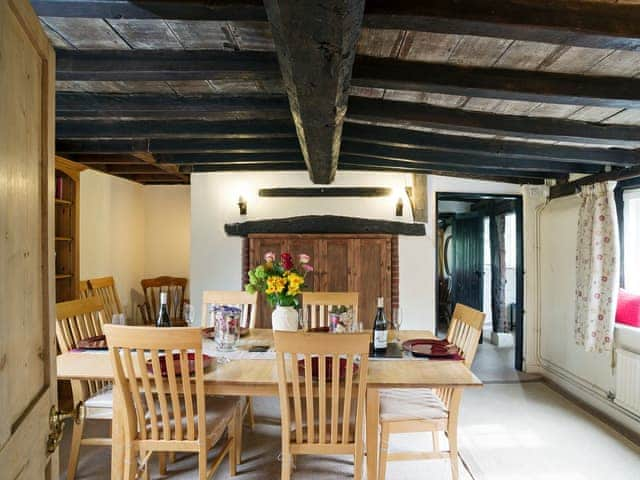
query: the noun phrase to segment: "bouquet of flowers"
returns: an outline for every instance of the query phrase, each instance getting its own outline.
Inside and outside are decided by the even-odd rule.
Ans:
[[[300,254],[298,258],[298,264],[294,266],[294,261],[291,253],[282,253],[278,261],[274,252],[267,252],[264,258],[264,262],[248,272],[249,282],[245,285],[246,292],[253,293],[257,291],[265,293],[269,304],[273,307],[277,305],[299,307],[299,301],[298,296],[306,285],[304,283],[306,274],[314,270],[310,263],[310,255]]]

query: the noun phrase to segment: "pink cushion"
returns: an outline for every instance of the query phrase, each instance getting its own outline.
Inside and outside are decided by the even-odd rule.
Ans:
[[[640,328],[640,295],[636,295],[622,289],[619,290],[616,314],[616,323],[626,324],[627,325]]]

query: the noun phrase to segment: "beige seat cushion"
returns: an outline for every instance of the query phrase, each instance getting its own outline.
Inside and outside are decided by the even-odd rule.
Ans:
[[[87,399],[84,403],[86,411],[86,419],[112,419],[113,410],[113,389],[111,385],[109,385],[98,392],[94,395]]]
[[[380,391],[380,417],[381,421],[397,421],[421,419],[428,420],[435,420],[446,419],[448,416],[448,410],[444,404],[432,389],[385,389]]]

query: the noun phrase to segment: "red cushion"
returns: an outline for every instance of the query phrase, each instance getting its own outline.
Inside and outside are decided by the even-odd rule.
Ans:
[[[636,295],[622,289],[619,290],[616,314],[616,323],[619,323],[640,328],[640,295]]]

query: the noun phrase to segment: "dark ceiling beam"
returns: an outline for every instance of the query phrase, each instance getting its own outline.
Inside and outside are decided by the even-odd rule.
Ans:
[[[181,167],[181,171],[191,173],[214,172],[221,172],[230,171],[234,172],[255,171],[307,171],[304,161],[300,162],[290,161],[291,162],[284,161],[275,163],[265,162],[244,164],[224,163],[200,164]]]
[[[567,178],[568,172],[548,171],[541,170],[535,171],[520,169],[515,165],[511,168],[492,167],[491,165],[460,165],[447,162],[445,158],[438,162],[424,162],[393,158],[384,158],[343,152],[340,158],[340,167],[345,170],[348,166],[357,166],[377,168],[402,169],[406,171],[448,171],[458,173],[467,173],[485,174],[493,176],[509,176],[527,178]]]
[[[266,13],[261,0],[191,0],[185,1],[139,0],[32,0],[31,4],[38,15],[43,16],[82,18],[131,19],[168,19],[191,20],[227,21],[266,21]]]
[[[289,117],[289,110],[286,97],[282,95],[231,96],[223,95],[193,95],[186,97],[174,95],[140,94],[106,94],[59,92],[56,95],[56,117],[61,118],[135,118],[178,119],[182,118],[205,119],[215,116],[222,119],[233,120],[247,118],[267,118],[280,119]]]
[[[107,155],[101,154],[99,155],[73,154],[68,156],[69,159],[77,163],[89,165],[98,164],[104,165],[109,164],[119,164],[124,165],[128,164],[135,165],[139,165],[143,162],[138,158],[132,155],[124,155],[120,154],[114,155]]]
[[[343,132],[343,140],[349,140],[405,148],[415,148],[444,153],[469,153],[477,156],[484,155],[493,158],[540,160],[552,162],[628,166],[640,164],[640,151],[631,149],[570,146],[545,143],[507,140],[494,138],[481,138],[406,129],[346,122]]]
[[[189,138],[229,139],[256,138],[296,138],[296,131],[291,120],[237,120],[225,121],[154,119],[149,120],[107,119],[97,119],[92,121],[67,119],[59,119],[56,123],[56,139],[71,138],[178,138],[182,137]]]
[[[277,80],[281,78],[276,55],[271,52],[232,52],[216,50],[74,50],[58,49],[56,53],[56,80],[81,80],[98,81],[121,80],[125,81],[134,80],[175,81],[184,80],[215,80],[254,81]]]
[[[582,0],[455,0],[426,0],[367,0],[364,25],[370,28],[408,30],[463,35],[471,35],[596,48],[631,50],[640,50],[640,5],[605,2],[586,2]]]
[[[617,169],[609,172],[605,172],[580,178],[571,182],[564,183],[556,185],[550,188],[549,198],[554,199],[578,193],[582,187],[601,182],[616,181],[623,181],[640,178],[640,166],[623,169]]]
[[[573,141],[583,143],[605,143],[615,145],[624,145],[629,142],[640,142],[640,130],[637,126],[598,124],[565,119],[543,118],[509,115],[502,115],[407,102],[391,101],[351,96],[349,102],[348,120],[356,120],[368,122],[377,122],[397,126],[410,125],[454,131],[484,133],[498,135],[537,138],[556,141]]]
[[[213,163],[230,164],[273,163],[284,162],[295,162],[305,166],[304,160],[299,150],[296,152],[277,152],[255,153],[205,153],[183,154],[159,154],[155,156],[159,163],[165,163],[182,165],[215,164]]]
[[[164,164],[158,163],[156,158],[154,154],[145,152],[137,152],[132,155],[137,158],[138,158],[146,164],[154,167],[162,171],[175,176],[179,178],[184,183],[189,183],[189,177],[181,173],[176,165]]]
[[[56,152],[64,154],[79,153],[111,154],[120,153],[148,152],[155,153],[205,153],[209,152],[230,153],[257,152],[299,152],[299,146],[296,138],[233,139],[208,139],[198,138],[192,139],[182,138],[174,139],[60,139],[56,141]]]
[[[345,139],[342,144],[341,153],[368,158],[373,158],[427,165],[432,164],[444,164],[461,167],[496,168],[508,170],[516,170],[538,172],[540,171],[562,173],[600,173],[604,167],[598,165],[590,164],[564,163],[535,158],[515,158],[507,156],[497,156],[479,155],[472,151],[463,152],[447,151],[433,151],[426,149],[401,147],[350,141]]]
[[[640,80],[631,78],[592,76],[551,72],[466,66],[432,63],[403,61],[395,59],[357,56],[354,66],[352,84],[360,87],[416,91],[475,97],[536,102],[620,108],[636,108],[640,106]]]
[[[545,178],[537,178],[502,175],[497,176],[491,175],[490,171],[476,172],[470,171],[460,172],[448,170],[444,171],[432,169],[408,167],[404,166],[363,166],[357,163],[342,162],[341,170],[346,171],[371,171],[394,172],[413,173],[434,175],[490,181],[506,183],[512,183],[521,185],[526,184],[544,184]]]
[[[279,64],[302,151],[312,182],[326,184],[333,182],[337,167],[344,116],[346,112],[352,69],[364,11],[364,0],[328,0],[313,2],[301,2],[297,0],[264,0],[265,6],[278,56]]]

